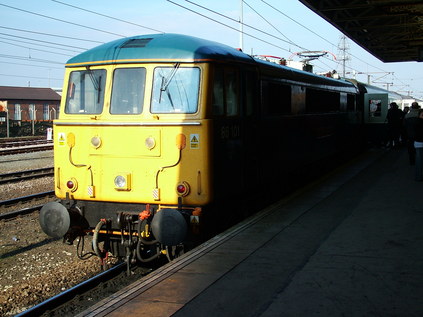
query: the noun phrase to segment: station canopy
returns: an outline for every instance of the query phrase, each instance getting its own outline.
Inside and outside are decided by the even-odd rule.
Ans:
[[[299,0],[305,5],[317,14],[326,20],[360,46],[379,59],[384,62],[410,62],[412,61],[423,62],[423,0],[353,0],[349,1],[333,0]]]

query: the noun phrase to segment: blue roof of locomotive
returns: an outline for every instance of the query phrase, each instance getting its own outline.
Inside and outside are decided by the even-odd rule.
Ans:
[[[109,64],[133,63],[144,62],[161,62],[165,61],[180,62],[207,61],[214,60],[254,62],[252,58],[238,50],[223,44],[190,36],[165,33],[167,34],[143,35],[120,39],[99,46],[91,49],[72,58],[67,62],[66,66],[70,67]]]

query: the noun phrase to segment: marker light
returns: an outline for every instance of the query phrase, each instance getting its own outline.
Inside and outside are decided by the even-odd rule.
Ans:
[[[70,178],[72,179],[68,180],[66,184],[67,188],[73,192],[77,190],[78,186],[77,182],[75,178]]]
[[[91,143],[93,147],[97,149],[98,148],[101,146],[102,142],[100,137],[99,136],[95,136],[91,138]]]
[[[182,182],[181,182],[177,185],[176,190],[178,194],[178,195],[183,197],[188,195],[190,191],[190,187],[188,183],[184,181]]]
[[[156,142],[154,138],[154,137],[149,136],[151,137],[146,138],[145,141],[145,146],[150,150],[151,150],[156,146]]]

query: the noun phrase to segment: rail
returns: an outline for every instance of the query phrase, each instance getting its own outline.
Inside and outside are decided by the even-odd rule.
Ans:
[[[54,175],[54,168],[52,167],[48,167],[46,168],[34,169],[8,173],[2,174],[0,174],[0,184],[10,183],[25,180],[42,177],[46,176],[50,176]]]
[[[10,155],[24,153],[40,151],[45,151],[54,149],[53,148],[53,142],[47,143],[44,142],[43,144],[35,145],[30,145],[17,147],[5,148],[0,148],[0,155]]]
[[[21,313],[15,316],[25,317],[30,316],[39,316],[47,312],[58,308],[58,307],[71,300],[76,296],[84,293],[97,287],[99,284],[109,280],[115,277],[121,273],[126,270],[126,263],[123,262],[118,264],[110,269],[95,276],[82,283],[79,284],[49,299]]]
[[[0,207],[8,207],[19,204],[20,203],[31,201],[44,198],[49,196],[53,196],[54,195],[54,191],[46,191],[48,192],[43,192],[26,196],[24,196],[7,200],[0,201]],[[15,217],[19,215],[19,211],[22,214],[26,214],[34,211],[40,209],[40,206],[35,206],[33,207],[25,208],[17,211],[6,213],[4,213],[0,214],[0,220],[3,219],[7,219]]]

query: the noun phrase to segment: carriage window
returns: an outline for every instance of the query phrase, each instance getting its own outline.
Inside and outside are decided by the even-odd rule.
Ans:
[[[200,68],[180,68],[178,63],[173,67],[159,67],[154,70],[153,91],[151,109],[151,113],[193,113],[197,112],[199,95],[200,73]]]
[[[106,70],[85,70],[83,71],[77,71],[71,72],[68,87],[66,98],[65,113],[72,114],[101,114],[103,107],[106,74]]]
[[[382,111],[382,100],[371,99],[373,100],[369,100],[369,117],[381,117]]]
[[[355,111],[355,105],[356,101],[355,99],[355,95],[351,94],[348,94],[347,99],[347,111]]]
[[[110,110],[110,114],[141,114],[143,107],[144,94],[145,86],[145,76],[146,72],[145,68],[121,68],[114,71],[112,94],[112,98]]]
[[[244,86],[243,91],[244,93],[243,98],[244,96],[245,113],[248,117],[254,114],[254,105],[256,96],[255,95],[255,80],[254,73],[250,72],[246,72],[244,76]]]
[[[315,89],[311,88],[307,88],[306,93],[306,112],[309,113],[335,112],[340,110],[340,100],[341,100],[339,92],[335,92]]]

